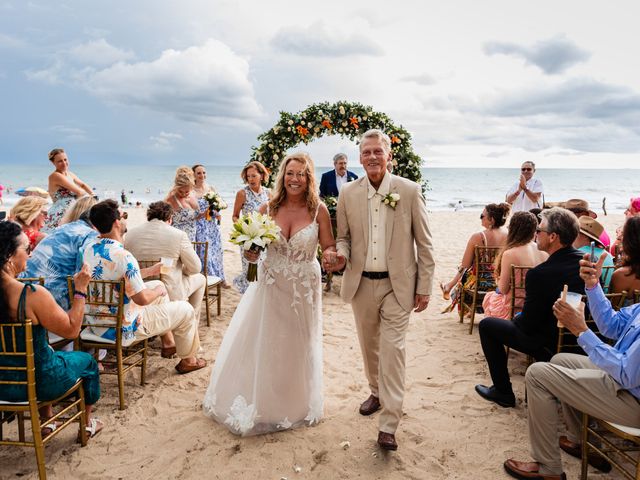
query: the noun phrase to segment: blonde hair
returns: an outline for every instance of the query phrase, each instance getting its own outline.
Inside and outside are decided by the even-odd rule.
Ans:
[[[60,225],[71,223],[76,221],[80,218],[82,214],[89,211],[91,207],[97,203],[96,199],[92,196],[87,195],[78,199],[69,207],[61,220],[59,224]]]
[[[240,175],[244,182],[247,183],[247,171],[252,168],[256,169],[256,171],[260,174],[262,178],[261,183],[266,185],[268,181],[270,174],[268,169],[261,163],[257,161],[252,161],[246,165],[242,170]]]
[[[65,150],[62,148],[54,148],[49,152],[48,157],[49,161],[52,162],[54,161],[55,156],[61,153],[65,153]]]
[[[186,187],[195,188],[195,177],[193,172],[191,168],[187,166],[180,166],[176,171],[174,181],[174,188],[179,188]]]
[[[46,199],[38,196],[28,196],[20,199],[13,207],[10,212],[10,217],[18,221],[27,227],[38,217],[44,206],[48,203]]]
[[[307,153],[301,152],[295,152],[285,157],[280,166],[269,205],[269,209],[273,217],[281,205],[286,198],[286,190],[284,185],[286,168],[290,162],[295,161],[300,162],[303,166],[307,181],[307,189],[305,194],[307,207],[311,215],[315,215],[317,209],[320,202],[318,192],[313,161]]]

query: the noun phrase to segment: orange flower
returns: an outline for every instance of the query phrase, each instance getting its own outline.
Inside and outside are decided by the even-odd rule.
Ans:
[[[358,129],[359,128],[358,119],[355,117],[350,117],[349,120],[351,124],[354,128],[354,129]]]
[[[296,129],[301,136],[309,135],[308,134],[309,132],[307,128],[304,127],[299,125],[299,126],[296,127]]]
[[[394,135],[392,135],[391,138],[391,142],[394,143],[401,143],[401,142],[400,138]]]
[[[332,125],[330,121],[326,119],[321,122],[321,125],[330,130],[332,129]]]

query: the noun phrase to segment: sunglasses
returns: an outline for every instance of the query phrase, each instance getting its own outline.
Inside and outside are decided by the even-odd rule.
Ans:
[[[480,219],[484,219],[485,217],[484,213],[483,215],[482,213],[480,216]]]
[[[521,171],[525,172],[528,171],[532,171],[533,169],[534,168],[525,167],[520,169],[522,170]]]
[[[128,212],[123,212],[121,213],[120,214],[119,220],[120,219],[126,219],[124,220],[128,219]]]

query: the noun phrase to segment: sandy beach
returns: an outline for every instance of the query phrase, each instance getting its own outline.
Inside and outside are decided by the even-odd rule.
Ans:
[[[363,417],[356,411],[368,392],[350,306],[339,299],[339,276],[332,291],[324,294],[324,419],[317,427],[239,439],[201,413],[201,404],[218,348],[240,296],[234,289],[223,290],[222,315],[214,318],[211,328],[201,321],[200,335],[209,367],[182,377],[173,368],[177,360],[161,359],[158,343],[152,345],[145,387],[139,385],[137,371],[126,378],[127,410],[117,411],[117,388],[113,377],[102,378],[103,393],[95,413],[105,424],[104,431],[83,448],[74,442],[77,430],[67,429],[46,448],[47,474],[52,479],[288,479],[485,479],[508,478],[501,465],[506,458],[529,459],[523,376],[525,370],[524,355],[511,353],[510,368],[518,403],[516,409],[504,409],[481,399],[474,391],[474,384],[490,382],[476,329],[468,335],[468,323],[458,324],[457,313],[441,314],[444,304],[436,282],[452,277],[470,233],[480,230],[479,211],[433,212],[430,217],[437,262],[432,300],[426,312],[413,315],[407,337],[406,394],[403,417],[397,435],[399,450],[394,453],[381,452],[376,446],[377,416]],[[38,478],[33,449],[0,448],[0,478]],[[240,255],[234,246],[225,241],[225,271],[228,281],[240,272]],[[625,218],[620,214],[598,217],[612,237]],[[563,454],[567,478],[579,478],[580,462]],[[131,225],[144,221],[143,209],[129,209]],[[222,216],[223,239],[227,239],[231,221],[229,209]],[[343,441],[349,442],[349,448],[340,447]]]

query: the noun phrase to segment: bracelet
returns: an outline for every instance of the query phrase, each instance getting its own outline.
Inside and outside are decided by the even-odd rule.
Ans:
[[[80,297],[86,300],[87,296],[86,293],[79,291],[75,291],[74,294],[74,298],[79,297]]]

